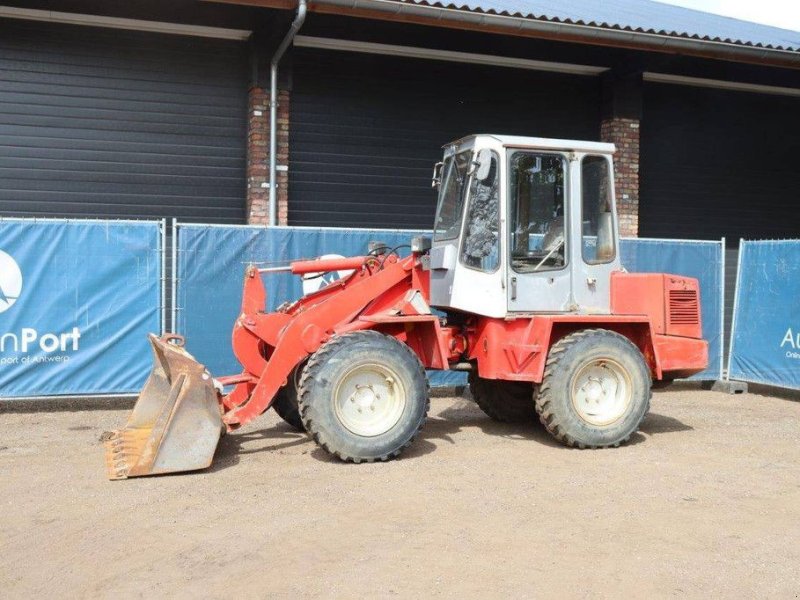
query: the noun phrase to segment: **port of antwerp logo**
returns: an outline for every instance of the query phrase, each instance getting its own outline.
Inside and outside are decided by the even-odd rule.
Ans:
[[[0,314],[11,308],[20,296],[22,289],[22,274],[19,266],[13,258],[8,254],[0,250]]]

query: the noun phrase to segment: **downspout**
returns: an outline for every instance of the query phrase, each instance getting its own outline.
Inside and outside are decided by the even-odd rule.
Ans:
[[[277,124],[278,91],[277,86],[278,65],[285,52],[304,23],[307,11],[307,0],[299,0],[296,16],[291,25],[289,30],[283,39],[272,58],[270,65],[270,127],[269,150],[269,175],[270,179],[268,213],[268,224],[274,227],[277,223]]]

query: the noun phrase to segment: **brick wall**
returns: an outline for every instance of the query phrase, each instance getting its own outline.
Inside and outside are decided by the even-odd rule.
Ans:
[[[637,119],[615,117],[603,120],[601,124],[601,140],[615,144],[617,148],[615,156],[615,182],[617,205],[621,236],[638,236],[640,123]],[[247,183],[246,212],[248,223],[267,225],[268,221],[269,175],[269,93],[262,88],[254,87],[249,90],[248,124]],[[288,175],[289,91],[279,90],[278,102],[277,175],[277,216],[279,225],[286,225],[288,221]]]
[[[617,150],[615,156],[615,187],[620,230],[620,235],[632,237],[638,236],[639,191],[639,161],[640,139],[640,124],[637,119],[617,118],[610,118],[601,122],[601,141],[615,143]]]
[[[248,117],[247,186],[246,213],[248,224],[268,224],[269,179],[269,93],[262,88],[254,87],[249,90],[248,101]],[[289,124],[289,92],[279,89],[277,123],[278,128],[277,145],[277,219],[280,226],[288,223],[288,146]]]

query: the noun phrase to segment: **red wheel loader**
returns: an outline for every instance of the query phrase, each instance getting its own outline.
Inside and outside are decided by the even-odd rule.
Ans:
[[[341,259],[300,260],[276,269],[246,268],[241,311],[233,327],[232,346],[243,370],[236,375],[214,378],[182,348],[179,337],[152,338],[156,364],[125,427],[107,441],[107,471],[111,480],[209,467],[220,435],[237,429],[273,407],[292,426],[306,431],[321,447],[343,460],[358,463],[393,459],[412,443],[425,421],[430,403],[425,369],[468,371],[472,398],[489,417],[503,421],[538,419],[553,436],[570,447],[589,448],[619,446],[636,431],[649,408],[652,384],[698,373],[707,367],[707,344],[702,338],[698,281],[669,274],[635,274],[624,271],[620,259],[611,144],[577,141],[475,134],[444,146],[444,159],[434,167],[433,184],[439,191],[433,236],[411,239],[409,256],[375,242],[364,256]],[[299,275],[347,270],[349,274],[268,314],[265,309],[269,272],[282,269]]]

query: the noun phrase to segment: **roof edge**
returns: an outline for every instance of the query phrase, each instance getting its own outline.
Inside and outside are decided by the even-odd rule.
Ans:
[[[668,53],[679,53],[702,57],[800,69],[800,51],[796,51],[760,46],[682,36],[539,19],[403,2],[395,0],[312,0],[309,7],[316,12],[331,13],[436,26],[477,30],[495,33],[544,38],[568,42],[621,47],[630,49]],[[244,0],[243,3],[268,5],[272,4],[271,0]],[[237,3],[236,0],[223,1]]]

